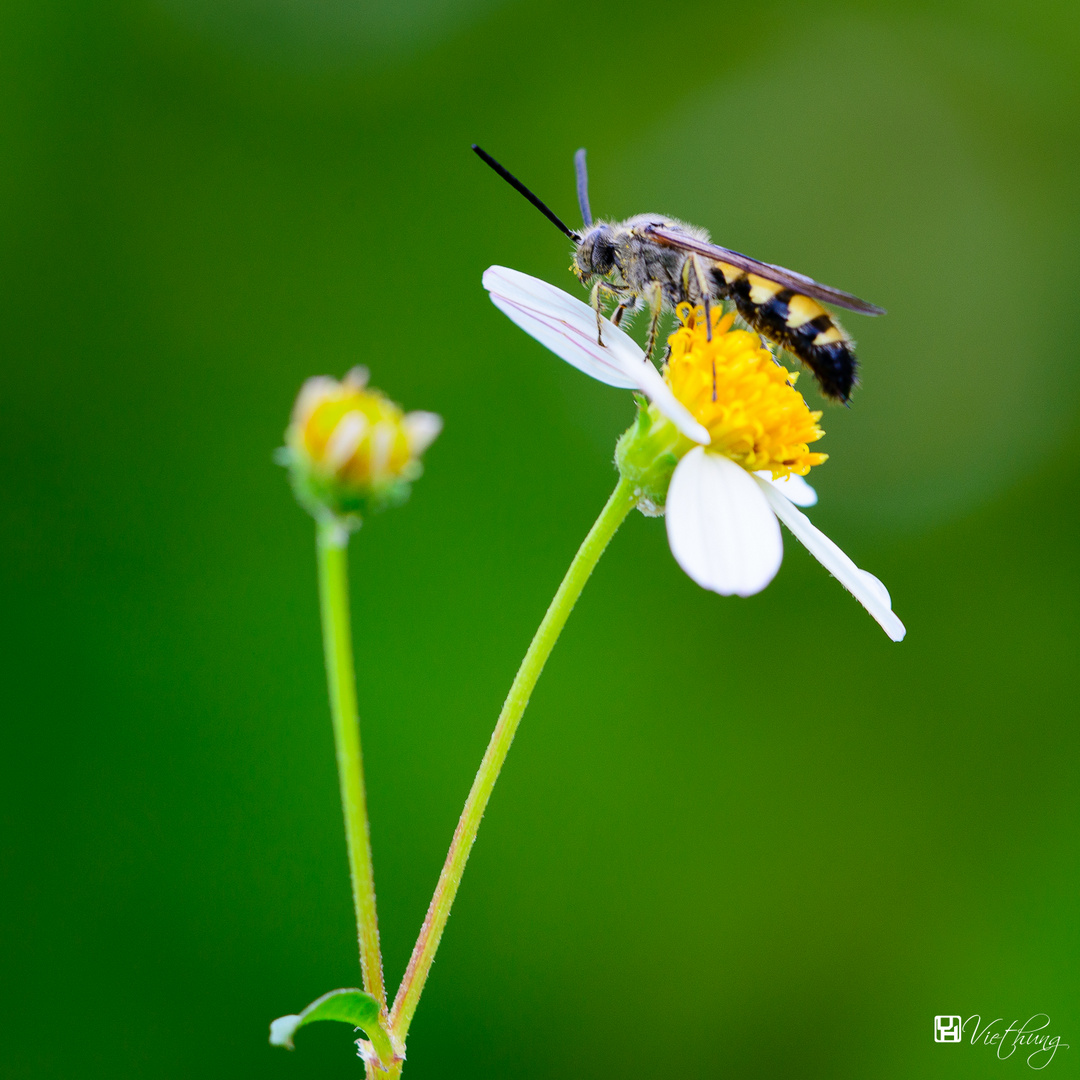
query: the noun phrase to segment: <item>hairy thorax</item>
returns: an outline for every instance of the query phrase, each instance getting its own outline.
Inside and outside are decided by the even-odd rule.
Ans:
[[[684,266],[689,256],[676,248],[656,243],[645,230],[649,224],[679,231],[706,243],[710,238],[706,230],[657,214],[641,214],[620,222],[596,222],[585,234],[575,252],[574,269],[583,280],[601,277],[626,290],[637,302],[639,308],[659,286],[663,307],[672,308],[684,301],[697,303],[702,300],[696,280],[690,280],[688,289]]]

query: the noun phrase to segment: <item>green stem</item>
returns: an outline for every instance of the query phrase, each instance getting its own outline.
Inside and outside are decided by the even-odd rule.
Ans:
[[[386,994],[381,959],[358,713],[349,608],[347,565],[348,532],[334,520],[318,521],[317,540],[319,583],[324,649],[341,797],[344,818],[364,989],[386,1007]]]
[[[533,689],[575,603],[610,540],[638,500],[633,483],[622,478],[574,558],[533,639],[511,687],[462,812],[439,879],[390,1016],[392,1035],[404,1042],[450,912],[485,809]]]

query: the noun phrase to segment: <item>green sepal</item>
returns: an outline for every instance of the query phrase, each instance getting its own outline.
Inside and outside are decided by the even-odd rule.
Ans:
[[[294,1049],[293,1036],[299,1028],[311,1022],[330,1020],[348,1023],[362,1030],[373,1046],[384,1068],[388,1068],[394,1060],[395,1054],[389,1035],[384,1026],[380,1005],[374,997],[359,989],[345,988],[331,991],[316,999],[298,1014],[279,1017],[270,1024],[270,1044]]]
[[[349,531],[356,531],[366,517],[401,505],[408,500],[411,490],[411,482],[418,478],[422,470],[419,462],[415,462],[400,475],[363,488],[358,488],[332,475],[327,475],[315,468],[300,454],[287,446],[278,449],[274,456],[275,463],[287,468],[294,493],[301,506],[318,519],[329,516],[335,519]]]
[[[639,509],[651,516],[663,512],[669,485],[675,467],[683,455],[695,445],[641,395],[634,395],[638,410],[635,421],[619,440],[616,447],[615,462],[622,476],[631,482],[639,496]]]

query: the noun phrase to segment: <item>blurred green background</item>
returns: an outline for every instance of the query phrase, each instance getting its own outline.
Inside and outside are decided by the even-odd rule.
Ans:
[[[1022,1020],[1046,1012],[1064,1043],[1047,1075],[1080,1076],[1077,652],[1080,408],[1080,6],[1068,3],[528,4],[515,0],[129,0],[7,0],[0,10],[0,256],[2,680],[0,1074],[13,1078],[358,1077],[347,1027],[315,1025],[291,1054],[267,1046],[267,1022],[359,977],[317,623],[312,529],[271,459],[302,379],[364,363],[392,398],[446,418],[409,505],[370,522],[353,544],[353,601],[376,870],[389,981],[399,981],[470,781],[517,663],[573,551],[613,486],[612,445],[633,415],[630,399],[563,366],[499,315],[479,286],[484,267],[502,262],[574,288],[566,240],[467,152],[478,140],[575,222],[571,154],[589,147],[595,213],[667,212],[709,227],[719,241],[885,304],[888,318],[845,320],[859,340],[865,380],[851,410],[829,407],[815,521],[888,585],[910,635],[898,646],[789,538],[780,577],[758,598],[725,600],[697,589],[672,562],[661,522],[634,516],[612,544],[544,674],[490,808],[409,1042],[409,1077],[1001,1077],[1028,1073],[1022,1055],[932,1042],[936,1013]]]

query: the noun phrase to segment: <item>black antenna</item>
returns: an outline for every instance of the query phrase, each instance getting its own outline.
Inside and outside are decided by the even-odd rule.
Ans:
[[[581,243],[581,237],[570,229],[556,216],[552,210],[506,169],[476,144],[472,144],[472,150],[499,175],[520,193],[548,218],[562,232],[576,244]]]
[[[578,201],[581,210],[584,226],[588,229],[592,224],[592,216],[588,196],[588,179],[586,163],[586,148],[580,148],[575,154],[574,158]]]

